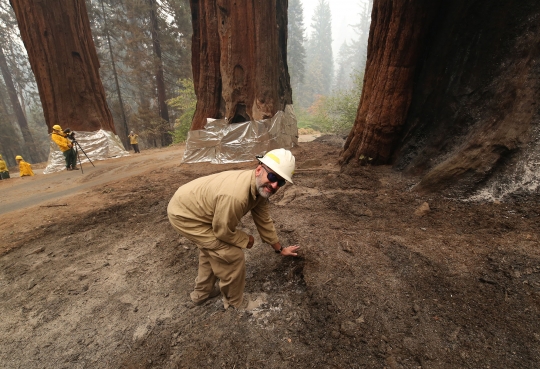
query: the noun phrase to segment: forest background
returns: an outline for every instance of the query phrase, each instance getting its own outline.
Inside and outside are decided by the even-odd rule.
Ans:
[[[189,130],[196,102],[192,79],[191,58],[191,12],[188,0],[86,0],[93,36],[101,66],[100,73],[117,132],[127,148],[127,134],[132,130],[139,134],[142,147],[157,147],[184,141]],[[361,92],[366,59],[372,0],[353,0],[330,2],[326,0],[289,0],[288,17],[288,66],[293,92],[293,100],[300,130],[303,134],[320,132],[346,135],[353,125]],[[15,16],[8,0],[0,0],[0,67],[2,74],[0,81],[0,150],[9,166],[15,165],[14,155],[22,155],[31,163],[47,161],[50,142],[36,84],[25,49],[20,37]],[[164,76],[164,87],[157,84],[156,71],[162,68]],[[166,105],[160,104],[160,93],[165,95]],[[349,16],[343,17],[343,7],[349,10]],[[333,20],[332,11],[341,15]],[[339,36],[334,39],[333,30]]]

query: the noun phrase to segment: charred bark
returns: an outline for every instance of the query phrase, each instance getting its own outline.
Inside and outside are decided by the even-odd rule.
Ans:
[[[54,123],[73,130],[92,131],[102,129],[115,132],[112,116],[107,105],[105,93],[99,75],[99,63],[91,33],[86,6],[84,0],[18,0],[11,3],[17,18],[22,39],[25,45],[36,80],[47,125],[51,130]]]
[[[156,86],[158,98],[159,112],[161,119],[166,122],[168,129],[169,127],[169,118],[168,109],[166,101],[166,96],[163,67],[161,51],[161,46],[159,36],[159,27],[156,12],[156,4],[155,0],[148,0],[150,8],[150,18],[152,39],[154,55],[155,55],[156,79]],[[162,146],[170,145],[172,142],[172,138],[169,132],[163,132],[161,136],[161,142]]]
[[[227,118],[232,123],[269,118],[292,102],[292,94],[286,60],[287,20],[287,0],[250,1],[246,0],[191,0],[193,33],[192,52],[192,65],[195,90],[198,99],[191,129],[203,129],[207,118]]]
[[[535,0],[526,0],[516,3],[500,0],[459,0],[450,2],[438,1],[426,12],[427,4],[417,7],[423,1],[416,1],[414,6],[405,0],[374,0],[365,82],[357,118],[340,158],[343,167],[366,161],[378,164],[394,164],[394,168],[421,177],[418,190],[445,191],[451,195],[470,195],[483,188],[496,197],[521,188],[534,189],[540,179],[536,166],[540,161],[540,111],[536,101],[540,91],[540,48],[538,42],[540,11],[540,3]],[[406,20],[409,28],[414,29],[420,24],[422,31],[404,40],[403,35],[392,31],[396,21],[386,21],[388,12],[397,12],[391,18]],[[395,63],[384,62],[394,54],[400,55],[400,62],[406,58],[412,46],[415,51],[408,72],[396,74]]]
[[[8,93],[13,110],[22,133],[23,139],[30,155],[30,160],[35,163],[40,162],[45,158],[40,155],[40,152],[37,147],[29,128],[27,120],[20,103],[7,63],[2,47],[0,47],[0,68]]]
[[[351,160],[373,164],[388,164],[396,145],[412,98],[414,76],[428,27],[434,16],[435,0],[374,0],[363,91],[354,126],[347,139],[343,151],[340,156],[340,164],[346,164]]]
[[[424,61],[416,80],[414,97],[405,127],[402,141],[395,154],[395,166],[409,173],[422,175],[422,179],[417,188],[421,190],[444,191],[457,194],[470,195],[483,188],[493,196],[499,197],[507,193],[536,187],[539,176],[537,169],[540,161],[540,112],[537,102],[540,91],[540,57],[539,36],[540,2],[529,0],[512,3],[502,0],[481,0],[470,2],[464,0],[445,4],[439,11],[422,57]]]

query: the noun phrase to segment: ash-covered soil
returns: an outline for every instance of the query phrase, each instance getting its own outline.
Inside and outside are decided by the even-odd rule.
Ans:
[[[126,158],[124,167],[99,174],[111,180],[68,197],[0,215],[0,317],[0,363],[2,368],[439,368],[537,368],[540,361],[540,299],[539,196],[523,196],[500,203],[472,203],[409,191],[416,179],[403,177],[388,167],[362,167],[341,171],[336,164],[339,147],[330,141],[303,143],[293,150],[298,164],[294,187],[288,184],[271,199],[271,211],[283,245],[301,245],[301,258],[281,258],[258,239],[252,250],[246,251],[247,269],[246,293],[264,303],[253,312],[224,311],[218,298],[195,308],[188,299],[197,271],[197,249],[192,243],[178,236],[168,222],[165,207],[177,187],[195,178],[222,170],[255,167],[255,162],[222,166],[206,164],[180,165],[180,159],[161,162],[150,156],[146,165],[140,156],[135,167]],[[241,226],[256,236],[256,231],[248,213]],[[162,151],[171,158],[178,147]],[[128,170],[137,170],[133,176],[125,176]],[[39,187],[40,175],[32,179]]]

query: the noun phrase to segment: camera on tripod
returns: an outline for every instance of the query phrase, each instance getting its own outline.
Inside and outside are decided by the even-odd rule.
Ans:
[[[74,132],[69,128],[67,128],[63,130],[64,134],[66,134],[66,137],[72,141],[72,142],[76,141],[75,136],[75,132]]]

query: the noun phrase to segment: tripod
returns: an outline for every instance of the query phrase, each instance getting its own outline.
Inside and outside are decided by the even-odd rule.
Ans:
[[[79,163],[79,167],[81,168],[81,174],[83,174],[83,170],[81,160],[79,156],[78,148],[79,149],[80,149],[92,165],[92,166],[96,167],[95,166],[84,150],[82,148],[79,143],[75,140],[71,140],[72,143],[75,148],[75,151],[76,157]]]

